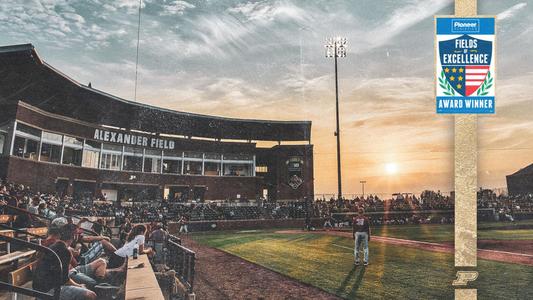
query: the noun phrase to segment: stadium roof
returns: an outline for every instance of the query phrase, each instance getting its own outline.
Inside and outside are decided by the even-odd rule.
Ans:
[[[528,175],[532,175],[533,173],[533,164],[528,165],[530,166],[525,167],[510,175],[507,176],[513,176]]]
[[[0,105],[15,104],[20,100],[49,112],[92,123],[148,132],[180,135],[197,137],[221,139],[277,141],[310,141],[311,135],[311,121],[281,121],[227,118],[176,111],[144,104],[123,99],[81,84],[67,76],[41,60],[32,44],[24,44],[0,47],[0,101]]]

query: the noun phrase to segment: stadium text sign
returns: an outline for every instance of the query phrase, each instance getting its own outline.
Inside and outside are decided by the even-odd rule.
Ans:
[[[457,114],[461,113],[474,114],[491,114],[495,112],[495,57],[494,53],[495,45],[495,18],[491,17],[468,18],[446,17],[436,17],[436,67],[435,71],[436,89],[436,111],[440,114]]]
[[[173,150],[175,147],[175,142],[171,140],[166,139],[162,139],[126,133],[117,132],[99,129],[95,129],[93,138],[96,140],[115,143],[130,145],[135,145],[139,146],[156,148],[161,149],[168,149]]]

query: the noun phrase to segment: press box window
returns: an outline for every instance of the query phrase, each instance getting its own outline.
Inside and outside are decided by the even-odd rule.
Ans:
[[[202,162],[194,161],[185,161],[184,164],[184,174],[189,175],[201,175],[202,173]]]
[[[17,127],[15,140],[13,148],[13,155],[24,158],[33,160],[37,160],[39,155],[39,147],[41,136],[41,131],[35,128],[26,125],[21,123],[17,123]]]
[[[83,139],[68,136],[64,136],[64,142],[63,157],[62,164],[76,166],[81,166],[82,162],[83,144]]]
[[[0,155],[1,155],[5,152],[4,149],[6,146],[7,134],[3,132],[0,131]]]
[[[15,138],[13,150],[13,155],[33,160],[37,160],[38,156],[39,142],[35,140],[25,138],[17,136]]]
[[[56,163],[60,163],[61,159],[61,153],[63,138],[63,136],[58,134],[47,132],[42,132],[42,142],[40,154],[40,161]]]
[[[163,173],[168,174],[181,174],[182,169],[182,159],[183,153],[178,151],[166,150],[164,151],[163,152]]]
[[[60,163],[61,157],[61,146],[45,143],[43,143],[41,148],[40,161],[47,162],[56,163]]]
[[[220,174],[220,163],[212,162],[205,162],[204,165],[204,175],[209,176],[219,176]]]
[[[98,168],[101,144],[97,142],[91,141],[86,141],[84,146],[83,155],[82,167]]]
[[[130,171],[142,171],[143,157],[143,149],[139,148],[129,147],[125,147],[124,156],[123,170]]]
[[[160,173],[161,171],[161,151],[155,150],[145,150],[144,167],[144,172],[153,173]]]
[[[251,176],[251,171],[252,169],[250,164],[230,163],[224,163],[224,176]]]
[[[163,173],[168,174],[181,174],[181,167],[182,161],[180,160],[174,160],[164,159],[163,162]]]

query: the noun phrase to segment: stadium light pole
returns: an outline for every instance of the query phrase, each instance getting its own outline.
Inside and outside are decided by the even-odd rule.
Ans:
[[[336,136],[337,144],[337,165],[338,187],[338,199],[342,199],[342,190],[341,167],[340,140],[340,132],[339,111],[338,88],[338,79],[337,62],[337,58],[342,57],[346,57],[346,45],[347,41],[346,38],[340,37],[326,39],[326,45],[325,43],[326,53],[326,58],[334,57],[335,73],[335,85],[336,107],[336,130],[334,134]]]
[[[362,184],[362,197],[364,198],[365,193],[364,190],[365,183],[368,181],[363,180],[359,182]]]

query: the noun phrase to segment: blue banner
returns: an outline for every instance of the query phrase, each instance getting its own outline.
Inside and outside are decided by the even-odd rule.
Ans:
[[[469,114],[493,114],[495,111],[495,106],[494,97],[437,97],[436,112],[440,114],[456,114],[460,113]]]
[[[469,34],[492,35],[495,33],[495,18],[463,18],[441,17],[436,18],[437,25],[436,29],[438,35],[445,34]]]

